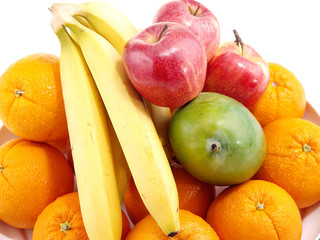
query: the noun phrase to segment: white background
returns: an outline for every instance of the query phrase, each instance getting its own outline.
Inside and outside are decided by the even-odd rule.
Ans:
[[[268,62],[274,62],[282,65],[293,72],[304,86],[308,100],[320,113],[320,78],[319,74],[320,68],[320,9],[318,0],[270,0],[266,1],[248,0],[200,0],[200,2],[212,11],[218,19],[221,29],[221,41],[234,41],[232,30],[237,29],[244,41],[251,46]],[[16,60],[29,54],[40,52],[46,52],[60,55],[59,43],[50,26],[51,14],[48,8],[55,2],[81,3],[86,1],[76,0],[63,1],[27,0],[12,0],[8,1],[0,0],[0,75]],[[139,29],[143,29],[152,23],[153,17],[157,9],[168,0],[136,0],[132,1],[126,0],[107,0],[121,10],[133,23]],[[5,239],[1,234],[5,226],[0,222],[0,240]],[[15,236],[11,232],[9,236]]]
[[[308,100],[320,113],[320,95],[319,91],[320,81],[319,73],[320,69],[320,13],[319,0],[270,0],[266,1],[246,0],[203,0],[199,1],[211,10],[217,18],[221,27],[221,41],[234,40],[232,30],[237,29],[244,41],[253,47],[266,61],[279,63],[293,72],[304,86]],[[0,1],[0,75],[6,70],[9,65],[18,59],[32,53],[41,52],[47,52],[59,55],[60,51],[59,43],[50,26],[51,14],[48,8],[55,2],[64,2],[79,3],[85,1],[77,0],[60,0],[56,1],[42,0],[31,0],[25,1],[11,0],[9,1]],[[157,9],[168,0],[106,0],[119,8],[134,24],[139,29],[144,28],[151,24],[154,15]]]

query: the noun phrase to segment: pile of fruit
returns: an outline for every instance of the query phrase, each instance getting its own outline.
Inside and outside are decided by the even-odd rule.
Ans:
[[[293,73],[279,64],[266,62],[251,46],[243,42],[238,32],[234,29],[235,41],[220,43],[220,26],[213,13],[200,3],[193,0],[173,0],[162,6],[155,15],[153,24],[139,32],[120,11],[106,2],[90,2],[82,4],[53,4],[50,10],[53,16],[51,25],[61,45],[61,56],[57,57],[46,53],[29,55],[12,64],[0,78],[0,120],[18,138],[7,142],[0,147],[0,220],[16,228],[33,229],[33,240],[60,239],[80,240],[161,239],[242,239],[269,239],[297,240],[301,238],[302,228],[300,209],[312,206],[320,200],[320,127],[303,118],[306,107],[306,99],[304,89]],[[221,193],[216,194],[216,186],[226,186]]]

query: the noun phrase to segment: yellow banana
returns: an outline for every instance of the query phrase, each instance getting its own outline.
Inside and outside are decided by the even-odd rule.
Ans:
[[[127,78],[123,68],[121,56],[107,40],[95,32],[83,26],[73,19],[69,17],[64,17],[64,24],[73,34],[78,42],[96,84],[98,88],[126,158],[133,177],[140,195],[148,210],[164,233],[170,236],[174,235],[180,230],[179,215],[179,204],[177,190],[170,166],[149,113],[141,97],[134,89]]]
[[[112,145],[114,164],[118,186],[119,195],[121,203],[123,202],[124,196],[130,181],[131,175],[130,170],[127,164],[126,160],[119,142],[109,118],[108,116],[108,123],[110,130],[110,136]],[[93,30],[93,29],[87,20],[83,17],[79,15],[74,15],[76,16],[73,16],[78,22],[84,26]],[[69,14],[74,11],[74,5],[68,4],[55,4],[56,6],[59,5],[64,5],[64,7],[68,6],[68,12]],[[70,32],[71,38],[72,36],[74,40],[75,38],[72,32]]]
[[[89,23],[84,17],[77,15],[73,17],[81,24],[86,27],[92,29],[90,30],[94,30]]]
[[[134,26],[125,15],[111,4],[101,1],[90,1],[85,3],[79,4],[58,4],[60,5],[64,5],[64,8],[67,9],[69,15],[71,15],[78,19],[78,16],[85,18],[88,23],[92,29],[105,38],[112,44],[121,55],[124,47],[126,43],[131,37],[138,32]],[[83,25],[87,27],[87,23]]]
[[[128,25],[129,21],[117,10],[113,11],[115,9],[111,5],[105,2],[94,1],[82,4],[69,4],[65,3],[59,4],[55,4],[56,6],[63,5],[63,9],[67,9],[69,15],[72,15],[79,23],[88,28],[94,30],[86,18],[79,14],[80,11],[84,14],[80,9],[80,5],[86,8],[91,9],[95,12],[95,9],[101,9],[98,11],[103,18],[106,18],[106,14],[110,14],[110,10],[115,16],[118,11],[119,16],[116,20],[120,23],[119,28],[126,26],[130,29],[126,29],[122,35],[117,36],[117,38],[112,38],[114,41],[118,38],[123,37],[129,37],[131,32],[132,36],[136,31],[131,23]],[[129,168],[117,137],[113,129],[112,124],[109,124],[110,130],[110,134],[113,150],[113,154],[116,174],[118,186],[120,197],[120,201],[123,202],[124,196],[130,181],[131,173]],[[104,25],[103,26],[102,20],[98,22],[98,18],[91,14],[89,14],[89,19],[93,22],[94,26],[99,28],[104,33],[112,34],[112,31]],[[70,34],[75,41],[76,39],[71,31]],[[124,47],[124,44],[123,46],[118,46],[118,50]],[[111,24],[112,25],[116,24],[116,21]]]
[[[121,239],[122,225],[121,206],[119,198],[117,184],[112,155],[112,148],[109,137],[109,132],[107,122],[107,113],[97,88],[79,48],[71,38],[61,23],[61,18],[56,8],[52,6],[53,19],[52,26],[60,42],[61,46],[60,68],[63,94],[68,124],[71,145],[78,188],[81,210],[85,227],[88,235],[91,240],[117,240]]]
[[[125,15],[112,5],[106,2],[96,1],[92,1],[85,3],[72,5],[72,14],[76,19],[81,18],[85,19],[88,23],[83,26],[88,26],[90,23],[90,28],[98,33],[110,42],[116,49],[120,55],[122,55],[123,49],[127,41],[138,32],[134,26]],[[153,104],[144,99],[147,103],[146,105],[150,113],[163,146],[168,159],[172,160],[172,151],[168,136],[168,127],[171,116],[170,109],[168,108],[160,107]]]
[[[122,55],[123,49],[127,41],[138,32],[137,30],[127,17],[110,3],[99,1],[91,1],[80,4],[64,4],[68,9],[69,14],[76,18],[81,24],[95,31],[109,41],[116,49],[120,55]],[[172,160],[172,151],[168,136],[168,126],[171,115],[169,108],[160,107],[153,104],[144,99],[147,103],[146,105],[150,113],[156,129],[161,141],[162,145],[169,160]],[[122,184],[127,187],[128,183],[126,184]]]
[[[118,187],[119,196],[121,203],[123,202],[124,198],[124,196],[129,185],[130,180],[131,176],[131,173],[121,146],[110,119],[108,115],[108,117],[107,122],[109,130],[110,137],[112,148],[113,157],[116,176]]]

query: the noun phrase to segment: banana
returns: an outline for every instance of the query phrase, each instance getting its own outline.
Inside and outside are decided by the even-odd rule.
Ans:
[[[103,239],[118,240],[121,238],[122,227],[121,204],[119,199],[117,183],[112,155],[112,146],[111,146],[107,121],[107,112],[87,66],[79,48],[69,35],[66,29],[61,24],[54,5],[51,10],[54,16],[52,26],[61,44],[61,49],[60,66],[62,87],[71,145],[81,208],[84,224],[89,238],[93,240],[105,240]]]
[[[65,7],[68,7],[68,12],[83,25],[95,31],[109,41],[116,49],[120,55],[122,55],[123,49],[127,41],[138,32],[134,26],[125,15],[111,4],[100,1],[91,1],[80,4],[68,4],[64,3]],[[157,106],[144,99],[147,107],[150,113],[156,129],[168,159],[172,161],[172,151],[168,136],[168,126],[171,116],[170,109]]]
[[[123,49],[127,41],[138,32],[134,26],[124,14],[112,5],[106,2],[96,1],[90,1],[90,2],[79,4],[74,4],[70,5],[70,9],[72,9],[72,14],[76,19],[81,18],[86,20],[87,22],[83,25],[90,28],[98,33],[110,42],[116,49],[120,55],[122,55]],[[168,126],[171,116],[170,110],[171,109],[157,106],[144,99],[147,107],[150,113],[163,147],[168,158],[170,161],[172,158],[172,151],[168,136]]]
[[[94,30],[90,24],[89,23],[84,17],[80,16],[77,15],[77,17],[75,14],[74,18],[81,24],[86,27],[92,29],[90,30]]]
[[[103,100],[127,161],[134,180],[141,197],[148,210],[164,233],[170,236],[174,236],[180,230],[179,213],[179,204],[177,190],[170,166],[151,118],[142,98],[135,90],[130,83],[123,69],[121,56],[108,41],[97,33],[83,26],[68,15],[67,9],[65,13],[60,15],[63,25],[67,27],[72,33],[79,45]],[[64,11],[62,6],[61,12]]]
[[[120,143],[114,129],[110,119],[108,115],[107,117],[107,122],[110,135],[111,144],[112,148],[112,153],[113,157],[116,176],[118,187],[119,196],[121,203],[123,202],[124,198],[124,196],[129,185],[129,184],[131,177],[131,173],[124,154],[121,147]]]
[[[131,175],[130,170],[127,164],[126,160],[119,142],[112,125],[110,121],[110,119],[107,115],[108,128],[109,126],[110,131],[110,135],[112,147],[113,156],[114,164],[116,175],[118,185],[119,195],[121,203],[123,202],[124,196],[130,181]],[[83,17],[79,15],[74,15],[73,17],[81,24],[84,26],[93,30],[93,29],[87,20]],[[64,8],[67,5],[69,14],[73,11],[74,11],[74,6],[70,4],[57,4],[55,5],[65,5]],[[71,31],[70,33],[71,37],[74,39],[76,39]]]
[[[84,14],[81,8],[88,9],[88,11],[99,12],[101,19],[103,19],[110,15],[111,11],[113,16],[118,16],[118,18],[115,18],[110,26],[114,26],[118,22],[119,24],[114,28],[123,28],[127,25],[127,29],[123,29],[123,34],[116,37],[110,38],[115,42],[116,46],[117,39],[122,38],[128,38],[135,34],[136,30],[126,17],[111,5],[105,2],[95,1],[81,4],[57,3],[56,2],[55,6],[62,7],[67,13],[75,18],[78,22],[84,26],[93,30],[94,29],[89,22],[84,16],[88,16],[88,14]],[[131,177],[131,173],[122,150],[120,144],[111,124],[109,119],[110,134],[113,150],[114,161],[117,180],[120,197],[121,202],[122,202]],[[109,25],[104,25],[103,20],[99,20],[99,18],[92,14],[89,14],[89,20],[94,24],[94,26],[101,30],[100,32],[114,36],[114,30],[110,31]],[[72,32],[70,32],[71,37],[76,41],[76,37],[74,37]],[[118,46],[118,50],[125,46]],[[120,42],[125,42],[128,40],[120,40]]]
[[[85,3],[79,4],[68,4],[64,3],[58,5],[64,5],[64,8],[67,8],[68,14],[73,16],[78,19],[78,17],[83,17],[89,24],[92,29],[105,38],[114,46],[121,56],[124,47],[126,43],[131,37],[138,32],[134,26],[125,15],[111,4],[106,2],[98,1],[90,1]],[[83,25],[87,27],[87,23]]]

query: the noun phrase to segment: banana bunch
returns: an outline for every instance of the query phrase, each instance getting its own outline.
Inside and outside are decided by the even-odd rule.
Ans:
[[[126,42],[136,33],[136,29],[124,15],[111,5],[105,2],[90,2],[82,4],[52,4],[51,11],[53,15],[51,25],[60,42],[61,48],[60,66],[62,86],[78,189],[82,214],[87,233],[91,240],[119,240],[121,236],[121,204],[131,173],[141,197],[148,210],[164,233],[173,237],[180,229],[178,210],[178,196],[175,183],[166,154],[171,157],[171,153],[167,137],[167,128],[170,117],[170,109],[160,109],[150,103],[146,104],[144,99],[138,94],[130,83],[123,69],[121,55]]]

